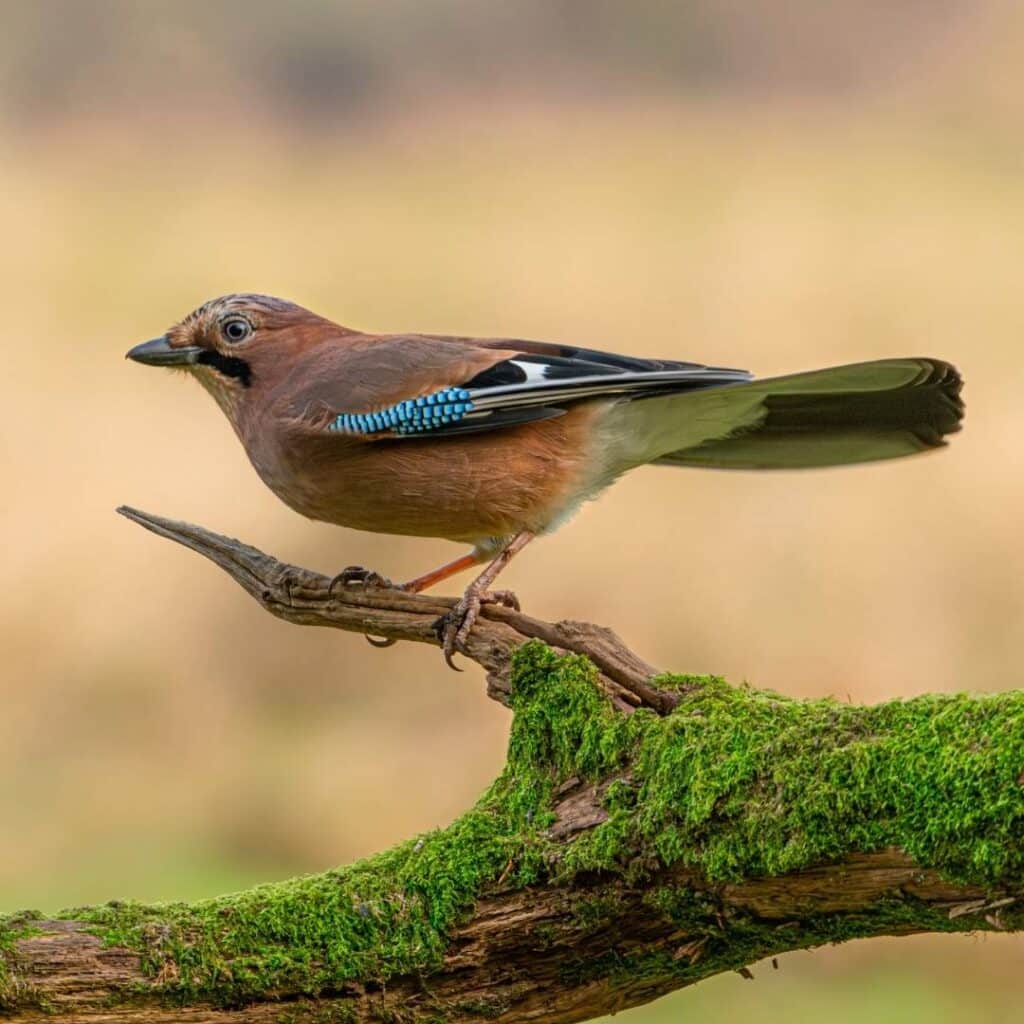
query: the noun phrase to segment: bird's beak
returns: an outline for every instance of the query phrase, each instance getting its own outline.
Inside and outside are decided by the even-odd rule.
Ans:
[[[197,346],[172,347],[166,335],[143,343],[136,346],[126,353],[126,358],[145,364],[159,366],[178,366],[195,364],[202,349]]]

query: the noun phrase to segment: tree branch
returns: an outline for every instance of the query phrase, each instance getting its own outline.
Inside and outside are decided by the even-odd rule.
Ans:
[[[213,561],[274,616],[296,624],[326,626],[389,639],[440,645],[436,622],[456,603],[454,599],[406,592],[389,588],[337,587],[329,593],[330,578],[314,571],[281,562],[255,548],[197,526],[122,506],[117,511],[155,534],[177,542]],[[548,623],[499,605],[485,605],[467,644],[466,654],[487,671],[489,697],[508,705],[510,659],[513,652],[529,639],[538,639],[557,649],[586,655],[601,672],[600,684],[621,708],[646,706],[665,714],[675,706],[678,698],[649,684],[656,671],[627,648],[611,630],[584,622],[567,621]]]
[[[507,767],[474,808],[448,827],[350,867],[190,905],[111,904],[68,911],[51,920],[25,913],[0,921],[0,1016],[23,1021],[71,1017],[87,1022],[402,1022],[410,1024],[587,1020],[784,951],[862,937],[930,931],[1017,930],[1024,925],[1024,694],[1017,691],[990,697],[925,697],[873,707],[790,699],[704,677],[657,677],[609,632],[580,624],[547,624],[504,609],[490,609],[471,636],[469,654],[488,670],[491,694],[514,711]],[[124,509],[131,519],[214,560],[275,615],[290,620],[436,644],[432,624],[451,602],[382,590],[327,592],[327,579],[196,527]]]

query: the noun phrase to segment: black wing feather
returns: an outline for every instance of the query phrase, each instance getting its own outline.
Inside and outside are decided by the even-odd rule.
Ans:
[[[575,402],[604,397],[627,401],[669,393],[716,387],[752,380],[748,371],[711,367],[689,362],[646,359],[587,349],[530,342],[502,342],[502,347],[523,346],[523,353],[497,363],[459,386],[468,391],[474,409],[457,423],[441,425],[424,434],[412,435],[434,437],[504,428],[561,415]]]

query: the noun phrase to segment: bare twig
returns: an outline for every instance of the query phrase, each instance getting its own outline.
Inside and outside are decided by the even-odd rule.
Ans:
[[[177,542],[214,562],[270,613],[286,621],[304,625],[329,626],[370,636],[440,645],[435,624],[456,602],[452,598],[410,594],[393,588],[351,586],[329,589],[330,579],[325,575],[280,561],[248,545],[197,526],[123,506],[117,512],[155,534]],[[612,630],[571,620],[552,624],[499,605],[484,605],[481,617],[470,634],[465,653],[486,670],[489,696],[508,705],[510,660],[514,650],[529,639],[540,639],[555,649],[584,654],[599,668],[601,685],[624,712],[643,705],[665,714],[677,704],[679,697],[651,683],[657,671],[628,649]]]

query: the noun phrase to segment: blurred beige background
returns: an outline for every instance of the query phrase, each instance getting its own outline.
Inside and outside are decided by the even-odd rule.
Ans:
[[[967,378],[968,426],[947,451],[908,462],[799,476],[641,469],[512,566],[506,578],[533,614],[610,623],[655,665],[718,673],[788,693],[868,702],[932,691],[1014,688],[1024,624],[1023,551],[1024,199],[1022,147],[1024,16],[1013,2],[582,2],[172,3],[14,1],[0,4],[0,193],[3,372],[0,641],[2,652],[0,908],[199,897],[348,861],[453,818],[501,767],[509,715],[485,698],[478,671],[453,676],[428,649],[372,650],[357,637],[286,626],[270,619],[212,567],[116,517],[119,502],[206,524],[328,573],[356,561],[400,579],[455,553],[447,544],[364,535],[302,521],[263,489],[215,405],[193,383],[123,362],[122,353],[214,295],[239,289],[276,293],[365,330],[507,334],[779,372],[888,355],[931,353],[957,362]],[[879,941],[786,957],[751,983],[729,975],[625,1016],[636,1024],[676,1020],[989,1022],[1015,1019],[1021,940],[989,937]]]

